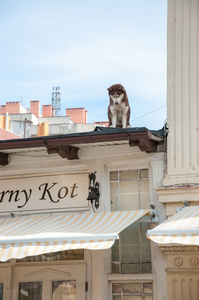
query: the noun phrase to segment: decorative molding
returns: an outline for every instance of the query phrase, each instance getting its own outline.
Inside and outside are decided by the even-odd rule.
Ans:
[[[159,246],[159,249],[165,254],[171,254],[172,252],[175,253],[183,253],[188,252],[186,253],[193,252],[198,252],[199,254],[199,247],[197,246]]]
[[[178,268],[174,267],[176,268],[166,268],[165,271],[167,274],[168,275],[174,275],[176,279],[176,276],[177,274],[183,277],[180,278],[184,278],[183,279],[190,275],[191,277],[192,275],[192,278],[196,275],[198,279],[198,268],[192,268],[194,267],[188,268]]]
[[[174,264],[178,267],[180,267],[183,263],[183,259],[180,257],[176,257],[174,260]]]
[[[198,184],[199,178],[199,172],[198,172],[194,174],[193,173],[192,169],[190,169],[189,174],[183,174],[182,171],[179,171],[178,174],[173,175],[169,174],[169,176],[167,173],[163,179],[162,184],[165,186],[170,186],[178,184],[180,185],[183,184]]]
[[[25,274],[24,277],[26,278],[41,274],[47,273],[51,274],[55,274],[63,276],[71,277],[71,273],[62,271],[56,269],[50,268],[46,268],[42,269],[32,272]]]
[[[150,273],[152,274],[109,274],[108,277],[108,281],[121,281],[119,282],[125,281],[129,281],[127,280],[134,281],[153,281],[154,279],[154,274]]]
[[[156,189],[156,191],[159,197],[159,202],[164,203],[181,203],[186,201],[191,202],[199,201],[199,188],[198,184],[185,184],[183,185],[174,185],[166,187],[164,187]]]
[[[199,262],[197,257],[191,257],[190,260],[191,267],[192,265],[193,267],[197,266]]]

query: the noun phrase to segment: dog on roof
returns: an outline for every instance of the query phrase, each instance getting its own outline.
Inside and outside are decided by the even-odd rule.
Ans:
[[[115,84],[108,88],[108,91],[110,103],[108,107],[108,109],[109,127],[115,127],[126,128],[131,127],[129,122],[130,116],[130,108],[128,99],[126,91],[122,85],[120,84]]]

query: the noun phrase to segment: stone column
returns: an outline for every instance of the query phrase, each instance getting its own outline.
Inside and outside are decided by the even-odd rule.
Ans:
[[[168,0],[168,48],[167,52],[168,60],[167,82],[168,94],[167,96],[168,100],[168,124],[169,128],[168,143],[168,150],[167,173],[162,185],[169,185],[187,183],[199,183],[199,0]]]

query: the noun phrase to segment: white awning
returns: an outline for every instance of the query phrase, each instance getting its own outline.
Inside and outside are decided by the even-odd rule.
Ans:
[[[153,241],[159,244],[170,244],[193,245],[199,245],[199,206],[192,206],[190,207],[186,207],[176,214],[152,230],[147,230],[147,237]]]
[[[115,241],[115,239],[119,238],[118,234],[124,229],[137,220],[148,213],[151,210],[137,210],[133,211],[122,211],[110,212],[88,213],[73,213],[48,215],[26,216],[11,218],[0,218],[0,261],[6,261],[12,258],[19,259],[29,256],[41,255],[41,254],[74,249],[107,249],[111,247]]]

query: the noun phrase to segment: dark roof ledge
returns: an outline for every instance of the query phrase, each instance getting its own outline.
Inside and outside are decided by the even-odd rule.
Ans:
[[[72,159],[78,159],[78,144],[80,148],[80,144],[109,143],[114,142],[118,144],[118,142],[127,141],[130,147],[138,146],[141,151],[145,151],[146,153],[157,152],[159,147],[158,146],[163,144],[166,137],[163,129],[156,131],[151,131],[144,127],[132,128],[126,128],[96,127],[94,131],[88,132],[79,133],[40,137],[21,139],[6,140],[0,141],[0,164],[4,165],[7,164],[7,154],[10,150],[17,149],[45,147],[47,150],[48,154],[57,153],[63,158]],[[2,152],[6,149],[6,153]],[[162,149],[159,151],[163,151]]]

